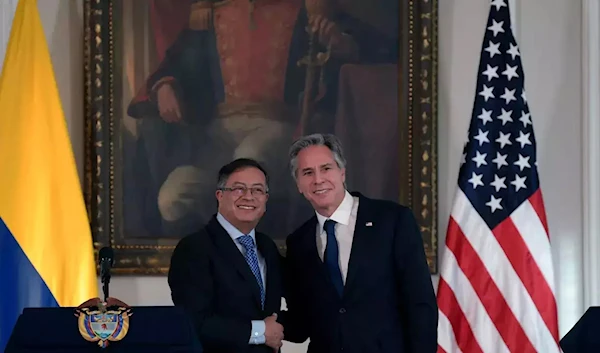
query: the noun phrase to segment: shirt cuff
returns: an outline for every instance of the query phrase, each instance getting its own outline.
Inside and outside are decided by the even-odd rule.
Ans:
[[[266,342],[265,335],[265,328],[266,330],[265,322],[262,320],[255,320],[251,321],[251,325],[252,323],[251,333],[249,341],[249,344],[260,345],[260,344],[264,344]]]

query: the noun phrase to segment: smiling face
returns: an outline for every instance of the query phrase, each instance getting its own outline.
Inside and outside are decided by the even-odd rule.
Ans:
[[[266,182],[266,178],[262,171],[253,167],[247,167],[238,170],[232,173],[227,180],[226,186],[221,190],[216,190],[216,195],[218,202],[218,210],[223,216],[228,221],[244,234],[248,234],[258,224],[266,209],[266,203],[268,198]]]
[[[339,167],[335,160],[332,152],[328,147],[320,145],[315,145],[302,149],[297,156],[297,169],[296,180],[298,189],[311,204],[318,213],[326,217],[330,217],[343,200],[346,192],[344,185],[345,179],[345,169]]]

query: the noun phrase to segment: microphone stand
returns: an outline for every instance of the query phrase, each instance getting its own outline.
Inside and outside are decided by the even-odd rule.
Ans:
[[[110,273],[110,267],[109,260],[107,259],[102,259],[101,268],[101,280],[103,284],[103,285],[104,302],[106,302],[109,297],[109,285],[111,276]]]

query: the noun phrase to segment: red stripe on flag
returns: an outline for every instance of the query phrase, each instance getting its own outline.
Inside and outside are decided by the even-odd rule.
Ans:
[[[549,239],[549,233],[547,219],[543,199],[542,193],[540,187],[536,192],[532,194],[529,200],[530,203],[536,212],[539,218],[542,223],[548,237]]]
[[[437,353],[447,353],[443,348],[438,345]]]
[[[447,283],[444,278],[440,278],[438,286],[438,306],[441,312],[447,317],[451,324],[458,346],[463,352],[476,353],[483,353],[483,352],[476,339],[474,336],[472,329],[458,302],[454,293]],[[441,347],[438,348],[438,353],[440,352]]]
[[[494,229],[493,233],[530,296],[556,342],[558,343],[557,308],[554,296],[550,288],[521,235],[510,218],[507,218]],[[536,217],[532,213],[531,217]]]
[[[460,268],[469,280],[491,319],[510,351],[525,353],[529,352],[536,353],[536,351],[502,294],[485,267],[478,254],[467,239],[458,225],[451,216],[449,223],[448,232],[446,243],[447,247],[454,253]]]

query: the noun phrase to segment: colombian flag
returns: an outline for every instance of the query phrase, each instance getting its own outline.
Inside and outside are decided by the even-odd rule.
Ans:
[[[0,353],[4,350],[15,323],[23,308],[28,307],[76,306],[88,299],[98,297],[98,292],[91,234],[75,163],[46,41],[38,11],[36,0],[21,0],[16,10],[0,80]]]

